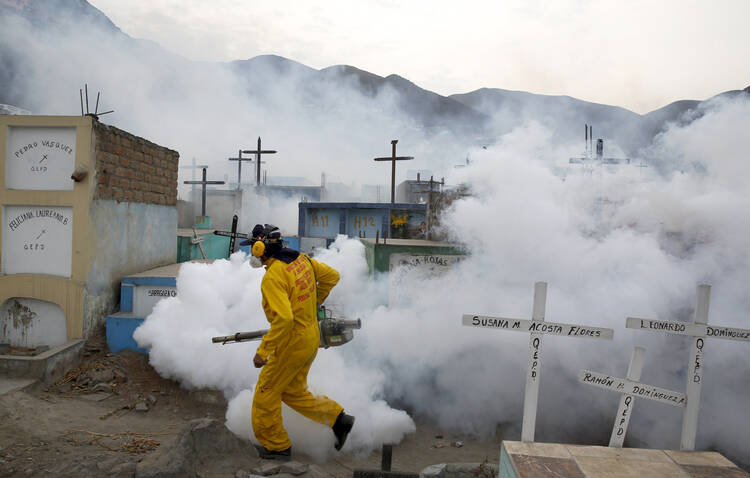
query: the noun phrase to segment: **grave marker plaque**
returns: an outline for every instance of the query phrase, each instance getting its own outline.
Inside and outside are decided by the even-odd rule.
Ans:
[[[70,277],[72,264],[72,248],[73,214],[72,207],[46,206],[4,206],[3,211],[2,274],[34,273]]]
[[[6,173],[5,188],[13,190],[57,190],[72,191],[74,186],[71,176],[75,168],[76,146],[76,127],[49,127],[9,126],[7,132],[5,171]]]

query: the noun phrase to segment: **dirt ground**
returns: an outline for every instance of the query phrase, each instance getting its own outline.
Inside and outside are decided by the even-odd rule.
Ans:
[[[102,333],[87,342],[79,365],[54,384],[35,383],[23,389],[0,395],[0,477],[51,476],[134,476],[136,463],[173,442],[190,421],[199,418],[215,418],[223,423],[227,404],[219,392],[184,390],[178,383],[160,377],[147,362],[147,357],[129,351],[113,354],[108,352]],[[438,463],[498,463],[500,437],[491,441],[478,441],[446,432],[428,423],[417,423],[417,431],[393,448],[392,471],[417,473],[427,466]],[[317,463],[308,457],[296,453],[293,459],[304,463],[315,464],[331,476],[351,477],[354,469],[380,469],[382,454],[378,451],[364,457],[354,457],[343,454],[326,463]]]

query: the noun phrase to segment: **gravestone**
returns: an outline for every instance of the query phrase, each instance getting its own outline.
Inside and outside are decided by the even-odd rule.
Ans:
[[[46,346],[66,348],[66,344],[80,343],[116,307],[119,299],[119,280],[125,274],[174,261],[176,253],[176,197],[178,153],[102,123],[90,116],[72,117],[30,116],[0,116],[0,199],[2,222],[0,229],[0,343],[8,342],[17,347]]]
[[[410,284],[421,284],[425,281],[444,275],[454,267],[454,265],[465,257],[460,255],[436,254],[396,253],[389,256],[389,305],[408,305],[414,300],[413,293],[413,287],[409,287]]]
[[[572,324],[545,322],[546,299],[547,283],[538,281],[535,285],[531,320],[464,314],[461,320],[464,326],[480,327],[508,331],[525,332],[530,334],[528,356],[528,362],[524,400],[522,427],[522,442],[533,442],[534,438],[542,354],[542,335],[548,335],[611,340],[615,331],[611,329]]]

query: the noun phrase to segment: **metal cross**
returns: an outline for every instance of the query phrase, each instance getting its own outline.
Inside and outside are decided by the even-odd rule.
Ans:
[[[243,151],[239,149],[238,157],[234,158],[228,158],[228,160],[233,161],[238,161],[238,181],[237,190],[241,189],[241,165],[243,161],[246,161],[252,163],[256,160],[249,158],[243,158],[242,155]],[[261,161],[261,164],[265,164],[265,161]]]
[[[261,139],[262,138],[258,137],[256,150],[242,150],[241,153],[250,154],[256,154],[256,185],[260,186],[261,182],[261,154],[273,154],[278,151],[272,150],[261,150]]]
[[[207,168],[209,166],[205,165],[196,165],[196,160],[194,156],[192,159],[192,165],[188,166],[181,166],[180,169],[192,169],[191,175],[191,179],[192,181],[196,181],[195,172],[197,169]],[[191,188],[191,194],[194,196],[195,185],[194,182]]]
[[[396,157],[396,145],[398,140],[391,140],[392,148],[392,156],[388,157],[374,158],[375,161],[391,161],[392,163],[391,193],[391,203],[395,203],[395,165],[397,160],[411,160],[415,158],[408,156]]]
[[[248,238],[250,235],[242,233],[237,233],[238,216],[234,214],[233,218],[231,231],[223,231],[215,230],[214,234],[219,236],[230,237],[229,250],[229,257],[234,252],[235,246],[235,242],[236,238]]]
[[[207,181],[206,178],[207,171],[207,167],[203,167],[202,172],[202,181],[184,181],[184,184],[202,184],[202,216],[206,216],[206,184],[225,184],[225,181]]]

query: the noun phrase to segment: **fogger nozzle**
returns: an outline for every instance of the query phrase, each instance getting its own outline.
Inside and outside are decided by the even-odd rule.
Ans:
[[[361,329],[361,319],[357,318],[358,319],[339,319],[338,321],[341,326],[341,327],[351,329]]]
[[[226,336],[212,337],[212,343],[242,342],[243,341],[254,340],[263,337],[269,330],[260,330],[260,331],[237,333],[232,335]]]

